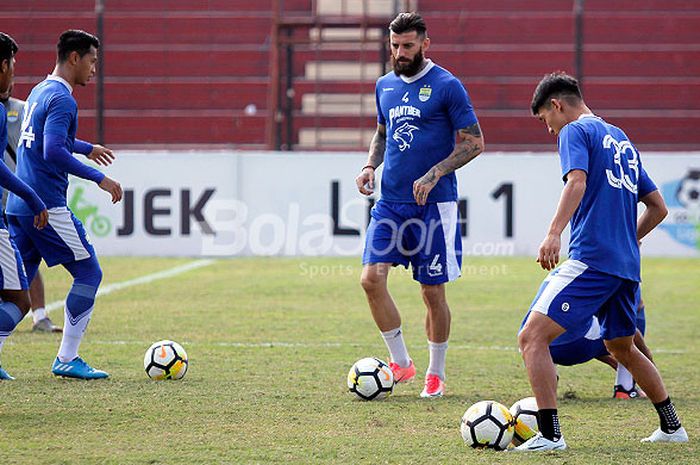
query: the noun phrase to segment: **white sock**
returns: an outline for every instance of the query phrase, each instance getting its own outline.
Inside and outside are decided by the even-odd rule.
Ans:
[[[65,363],[69,362],[77,357],[80,344],[84,333],[90,320],[91,314],[93,309],[91,308],[81,319],[74,323],[71,320],[71,316],[66,309],[63,333],[61,345],[59,349],[58,356],[59,361]]]
[[[634,380],[632,374],[619,362],[616,373],[616,379],[615,384],[622,386],[622,388],[628,391],[632,389],[634,385]]]
[[[428,341],[429,347],[430,363],[426,374],[432,374],[437,375],[440,379],[445,380],[445,367],[446,353],[448,346],[448,342],[436,343]]]
[[[39,321],[46,318],[47,316],[45,308],[41,307],[42,308],[33,309],[32,311],[32,315],[33,321],[35,324]]]
[[[392,362],[397,363],[399,366],[404,368],[410,366],[410,359],[403,337],[401,327],[389,331],[381,332],[382,336],[389,351]]]

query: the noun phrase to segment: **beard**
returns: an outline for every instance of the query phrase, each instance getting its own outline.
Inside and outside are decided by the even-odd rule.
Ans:
[[[407,77],[411,77],[415,75],[420,71],[422,63],[424,58],[423,54],[422,47],[412,60],[399,61],[392,54],[391,59],[391,64],[396,76],[403,75]]]

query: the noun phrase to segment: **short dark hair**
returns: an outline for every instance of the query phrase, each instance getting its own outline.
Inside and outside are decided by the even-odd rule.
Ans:
[[[551,98],[564,98],[570,101],[576,100],[577,101],[582,99],[582,94],[577,80],[573,77],[562,71],[557,71],[544,76],[537,86],[532,97],[531,108],[533,115],[537,115],[541,107],[548,105]]]
[[[9,35],[0,31],[0,63],[5,60],[10,60],[18,52],[19,48],[17,44],[13,38]]]
[[[416,12],[404,12],[398,14],[396,18],[390,23],[389,29],[396,34],[402,34],[406,32],[416,31],[419,36],[425,36],[427,31],[426,23],[422,17]]]
[[[77,52],[81,58],[89,52],[91,47],[95,47],[97,50],[100,46],[100,41],[96,36],[81,30],[68,30],[62,33],[57,44],[57,57],[59,62],[65,62],[73,51]]]

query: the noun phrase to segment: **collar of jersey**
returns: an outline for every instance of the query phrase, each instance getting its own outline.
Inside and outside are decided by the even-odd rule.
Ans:
[[[73,89],[71,85],[64,79],[59,76],[52,75],[48,75],[46,79],[52,81],[56,81],[62,83],[69,91],[72,94]]]
[[[425,68],[415,75],[410,77],[407,77],[403,75],[398,76],[405,82],[409,84],[415,82],[423,77],[434,67],[434,63],[430,59],[426,59],[426,64]]]
[[[577,120],[581,120],[581,119],[590,117],[597,118],[597,115],[596,115],[592,113],[582,113],[577,119]]]

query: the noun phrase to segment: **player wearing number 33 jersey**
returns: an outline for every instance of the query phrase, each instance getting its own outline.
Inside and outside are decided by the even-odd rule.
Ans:
[[[644,440],[651,442],[682,442],[688,439],[654,364],[634,347],[640,274],[639,241],[662,221],[667,212],[663,199],[644,169],[639,153],[622,130],[594,115],[584,102],[577,80],[564,73],[551,73],[542,79],[535,90],[531,105],[532,113],[545,123],[550,133],[558,136],[558,148],[564,185],[557,209],[539,249],[538,260],[542,268],[552,271],[540,288],[518,337],[520,347],[539,409],[540,433],[513,450],[520,451],[541,451],[563,449],[567,447],[561,432],[557,408],[555,373],[549,345],[563,334],[577,336],[587,330],[593,316],[597,317],[605,347],[616,360],[627,368],[655,405],[660,421],[660,428]],[[568,260],[558,267],[562,232],[569,222],[571,226]],[[646,210],[638,217],[638,202],[646,204]]]

